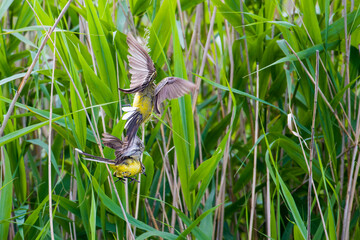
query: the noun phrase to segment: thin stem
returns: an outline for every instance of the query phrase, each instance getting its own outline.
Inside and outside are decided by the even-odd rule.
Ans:
[[[51,148],[52,144],[52,122],[53,102],[53,95],[54,81],[55,77],[54,77],[56,65],[56,51],[54,50],[53,55],[53,66],[52,77],[51,88],[50,99],[49,120],[49,129],[48,150],[48,184],[49,204],[50,231],[51,239],[54,240],[54,229],[53,224],[52,205],[52,173],[51,166],[52,168],[51,160],[52,152]],[[55,32],[54,43],[54,48],[55,50],[56,48],[56,34]]]
[[[212,15],[210,22],[209,32],[208,33],[206,42],[205,46],[202,60],[200,68],[198,75],[200,76],[203,75],[204,70],[209,48],[210,46],[213,28],[215,20],[216,12],[217,8],[215,7],[214,7]],[[199,88],[201,80],[201,78],[197,77],[196,78],[195,82],[197,86],[197,89],[194,94],[193,100],[193,104],[192,109],[193,113],[194,113],[196,105],[197,99],[199,92]]]
[[[319,79],[319,51],[316,51],[316,74],[315,81],[316,79],[315,88],[314,100],[313,113],[312,123],[311,132],[311,142],[310,147],[309,168],[309,173],[308,194],[308,234],[307,239],[311,239],[311,209],[312,201],[311,190],[311,186],[313,181],[312,162],[314,157],[315,147],[314,139],[315,129],[315,123],[317,107],[317,99],[319,87],[318,83]]]
[[[271,216],[270,197],[270,177],[269,170],[270,169],[266,168],[266,224],[267,236],[271,237]]]
[[[349,238],[350,216],[351,214],[352,204],[355,192],[356,180],[357,180],[360,161],[358,160],[355,170],[355,160],[358,153],[358,145],[360,134],[360,108],[358,108],[357,121],[356,126],[357,132],[356,130],[355,141],[356,145],[355,146],[352,157],[349,177],[347,187],[346,202],[344,211],[343,226],[342,238],[340,239],[344,240]],[[360,156],[359,154],[359,158],[360,160]]]
[[[244,49],[246,62],[247,70],[249,78],[249,85],[251,95],[254,95],[253,88],[253,83],[252,79],[251,70],[250,64],[248,47],[246,34],[245,27],[245,18],[243,12],[244,12],[243,7],[244,1],[246,0],[240,0],[241,22],[242,20],[242,31],[244,39]],[[252,139],[255,139],[254,133],[254,125],[252,124],[250,124],[251,130],[251,132],[253,137]],[[252,111],[249,111],[249,113],[250,123],[253,123],[253,115]],[[251,109],[250,99],[246,99],[249,109]],[[253,105],[255,105],[255,100],[253,100]],[[253,144],[255,144],[255,140],[253,142]]]
[[[341,121],[324,94],[321,90],[320,87],[318,91],[319,91],[320,95],[329,109],[335,117],[338,122],[339,125],[349,138],[349,139],[353,144],[355,143],[351,136],[346,129],[342,123],[342,121]],[[315,84],[316,84],[314,79],[303,63],[300,59],[299,57],[287,41],[285,41],[287,45],[293,53],[298,60],[301,65],[308,76],[315,86]]]
[[[311,184],[313,188],[316,201],[320,215],[321,221],[323,225],[324,230],[326,239],[328,240],[329,239],[328,232],[327,232],[325,220],[323,215],[322,210],[318,196],[316,187],[314,181],[312,181]],[[301,147],[303,156],[309,172],[310,172],[310,168],[308,159],[304,149],[303,142],[304,141],[301,137],[297,126],[291,109],[290,110],[291,118],[295,127],[296,132],[296,136],[297,136]],[[317,90],[320,91],[320,89]]]
[[[136,200],[135,215],[135,219],[139,218],[138,217],[139,207],[140,196],[141,182],[141,174],[138,174],[138,179],[139,183],[137,185],[137,193]],[[145,125],[143,122],[142,127],[142,142],[146,141],[145,140]],[[142,153],[140,161],[143,162],[143,155]],[[134,226],[134,228],[133,232],[136,232],[136,226]]]
[[[254,149],[254,153],[253,174],[252,185],[251,196],[252,194],[251,201],[250,219],[249,232],[249,239],[251,240],[252,238],[253,229],[255,213],[256,201],[256,195],[255,193],[257,173],[257,152],[258,148],[257,145]],[[255,106],[255,135],[254,142],[257,142],[258,135],[258,131],[259,125],[258,127],[259,113],[259,101],[256,101]],[[258,73],[259,68],[259,64],[257,62],[257,69],[256,90],[256,97],[259,98],[259,71]]]

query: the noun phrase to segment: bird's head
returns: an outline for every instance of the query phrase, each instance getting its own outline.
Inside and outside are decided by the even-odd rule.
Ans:
[[[137,137],[136,135],[134,144],[135,146],[138,150],[139,151],[141,151],[141,154],[145,149],[145,148],[144,144],[138,136]]]

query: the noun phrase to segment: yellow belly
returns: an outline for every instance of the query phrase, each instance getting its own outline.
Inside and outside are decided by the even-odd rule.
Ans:
[[[143,118],[143,122],[147,121],[150,116],[154,106],[153,101],[153,97],[148,95],[147,93],[145,96],[145,94],[137,92],[135,95],[133,103],[133,107],[137,107]]]
[[[119,178],[130,177],[131,177],[141,172],[141,162],[133,159],[126,159],[128,160],[124,160],[121,164],[117,165],[110,165],[114,170],[114,175]]]

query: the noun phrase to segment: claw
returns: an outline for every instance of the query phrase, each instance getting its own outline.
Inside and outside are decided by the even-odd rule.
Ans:
[[[115,183],[119,181],[122,181],[120,182],[125,183],[125,179],[123,178],[118,178],[115,182]]]
[[[139,181],[134,178],[130,177],[126,177],[131,180],[130,183],[134,182],[135,181],[139,183],[141,183]]]

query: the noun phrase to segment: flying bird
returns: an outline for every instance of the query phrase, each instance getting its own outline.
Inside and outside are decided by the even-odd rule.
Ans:
[[[75,150],[81,154],[88,157],[83,157],[83,159],[98,162],[109,164],[114,171],[114,176],[123,182],[125,182],[125,178],[132,180],[129,182],[135,181],[139,182],[132,177],[140,173],[144,174],[146,177],[145,167],[141,161],[141,156],[145,148],[143,143],[138,136],[135,137],[134,141],[130,142],[128,141],[127,136],[123,142],[118,138],[107,133],[103,133],[102,142],[103,140],[104,145],[115,150],[115,160],[113,160],[96,156],[86,153],[76,148]]]
[[[159,108],[160,104],[166,99],[172,99],[180,97],[187,93],[196,89],[196,85],[189,81],[175,77],[165,77],[157,86],[154,82],[157,75],[154,63],[143,46],[142,47],[130,33],[127,37],[127,43],[129,47],[129,52],[128,59],[130,67],[131,80],[129,89],[123,89],[119,88],[119,90],[125,93],[136,93],[133,102],[132,107],[123,107],[122,110],[128,113],[123,115],[122,119],[127,121],[125,127],[127,130],[127,136],[130,142],[135,136],[140,125],[148,120],[154,108],[157,113],[160,113]]]

